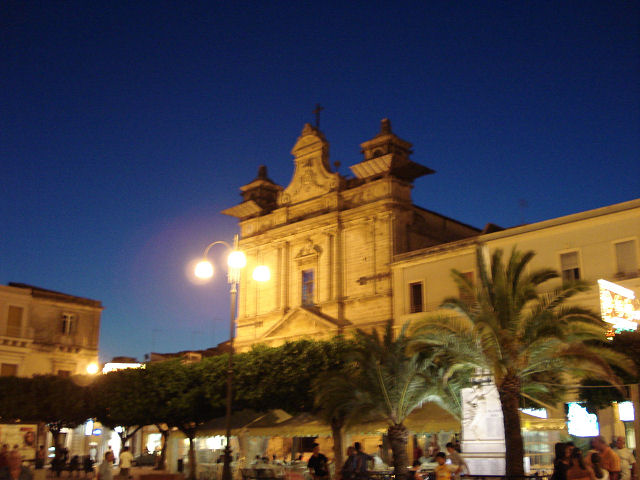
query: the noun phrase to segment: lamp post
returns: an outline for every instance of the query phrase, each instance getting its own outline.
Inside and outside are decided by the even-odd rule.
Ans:
[[[203,259],[195,266],[195,275],[200,279],[210,279],[214,273],[213,265],[207,259],[210,249],[214,246],[220,244],[226,246],[229,253],[227,261],[228,265],[227,280],[230,286],[230,332],[227,374],[226,411],[226,442],[223,467],[222,480],[232,480],[231,463],[231,449],[230,445],[231,431],[232,397],[233,363],[235,328],[237,305],[237,294],[241,271],[246,265],[246,255],[238,249],[238,235],[234,235],[233,247],[224,241],[214,241],[206,247],[203,254]],[[257,266],[253,273],[254,281],[268,281],[270,274],[267,266]]]

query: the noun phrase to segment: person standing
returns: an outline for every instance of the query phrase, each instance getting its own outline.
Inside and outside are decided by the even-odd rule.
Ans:
[[[571,450],[570,465],[566,473],[567,480],[595,480],[594,473],[590,466],[586,465],[583,459],[581,449],[575,448]]]
[[[314,443],[311,457],[309,458],[307,467],[311,472],[312,476],[314,480],[327,480],[329,477],[328,465],[328,461],[327,457],[320,452],[320,448],[318,444]]]
[[[93,465],[94,463],[92,458],[91,455],[86,455],[83,460],[83,464],[84,478],[88,478],[92,477],[93,473]]]
[[[108,450],[105,454],[103,462],[100,465],[98,469],[97,480],[113,480],[113,469],[114,455],[112,450]]]
[[[120,472],[120,477],[126,480],[130,477],[130,470],[132,463],[133,457],[128,446],[125,446],[120,454],[119,458]]]
[[[8,466],[8,460],[9,448],[8,444],[3,444],[0,450],[0,468],[4,468],[4,467]]]
[[[33,475],[27,467],[22,466],[22,459],[18,450],[13,450],[7,453],[7,463],[4,467],[0,468],[0,480],[33,480]]]
[[[594,472],[596,480],[610,480],[608,471],[602,468],[600,456],[596,451],[589,456],[590,462],[589,462]]]
[[[434,471],[435,475],[435,480],[448,480],[452,479],[452,474],[450,468],[446,464],[446,455],[442,452],[438,452],[435,456],[435,458],[437,465]]]
[[[469,468],[464,459],[461,455],[455,448],[454,443],[450,442],[446,444],[446,449],[448,453],[448,456],[452,464],[458,467],[455,473],[458,478],[462,474],[469,474]]]
[[[625,444],[625,437],[619,435],[616,439],[616,444],[613,450],[619,456],[621,464],[621,471],[620,480],[628,480],[636,478],[636,462],[633,454],[630,449],[627,448]]]
[[[610,480],[620,480],[621,464],[619,457],[607,443],[603,436],[599,436],[594,439],[593,444],[595,448],[598,452],[601,458],[602,463],[602,467],[608,471],[610,476]]]
[[[362,451],[362,447],[359,441],[354,443],[355,455],[355,466],[354,470],[357,478],[367,478],[368,468],[368,462],[373,460],[373,457]]]
[[[346,453],[346,459],[343,466],[341,470],[341,480],[353,480],[355,477],[355,456],[356,454],[354,446],[348,446]]]
[[[554,468],[551,480],[566,480],[566,473],[569,467],[570,460],[571,446],[566,443],[562,442],[555,443],[555,451]]]
[[[40,445],[38,450],[36,453],[35,465],[35,469],[40,469],[44,468],[45,463],[46,459],[46,451],[44,447],[44,445]]]

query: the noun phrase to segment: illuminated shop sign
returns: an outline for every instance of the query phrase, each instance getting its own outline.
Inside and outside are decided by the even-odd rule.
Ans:
[[[604,280],[598,280],[602,320],[612,325],[607,334],[608,337],[612,337],[616,334],[625,331],[633,331],[637,330],[640,319],[640,304],[636,298],[634,292],[617,284]]]

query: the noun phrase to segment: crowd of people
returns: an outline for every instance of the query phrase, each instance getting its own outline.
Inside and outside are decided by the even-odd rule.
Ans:
[[[625,446],[625,437],[616,437],[613,447],[608,444],[603,436],[598,436],[591,441],[591,447],[585,454],[571,442],[555,444],[555,456],[552,480],[637,480],[634,454]]]

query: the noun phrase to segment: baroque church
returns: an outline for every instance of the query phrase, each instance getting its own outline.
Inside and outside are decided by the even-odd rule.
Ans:
[[[254,180],[240,188],[243,202],[221,212],[239,219],[240,247],[247,255],[248,266],[267,265],[271,272],[271,281],[261,284],[245,274],[241,277],[237,321],[236,348],[241,351],[257,343],[275,345],[302,337],[327,338],[358,328],[373,329],[391,319],[393,310],[391,264],[395,255],[475,236],[480,233],[477,229],[413,204],[411,194],[414,180],[435,171],[411,160],[412,145],[392,132],[390,120],[382,119],[379,134],[361,144],[362,160],[349,167],[354,177],[347,178],[332,170],[329,161],[329,144],[319,129],[306,123],[292,150],[295,169],[290,183],[285,189],[268,178],[266,167],[262,166]]]

